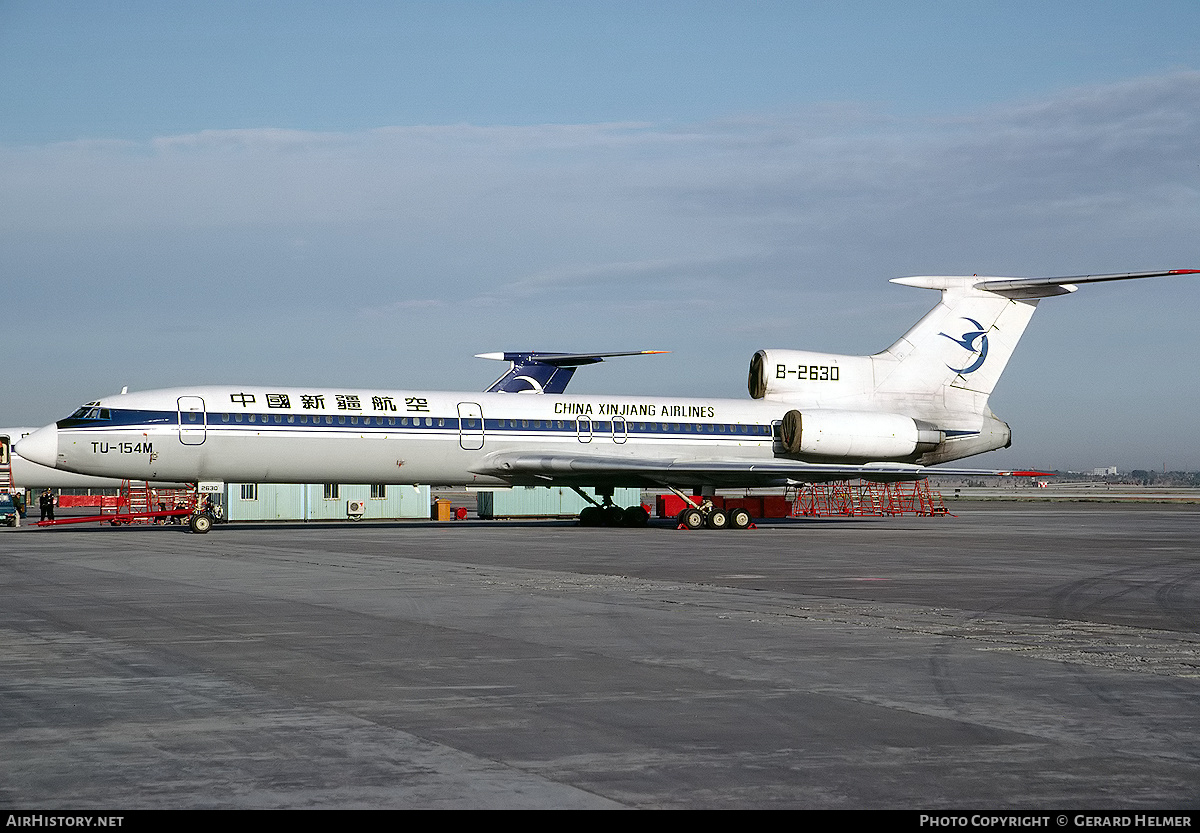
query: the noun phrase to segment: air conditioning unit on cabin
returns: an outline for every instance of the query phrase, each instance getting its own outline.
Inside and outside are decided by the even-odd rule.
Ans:
[[[365,501],[359,500],[349,500],[347,503],[347,512],[348,516],[360,516],[366,513],[366,505]]]

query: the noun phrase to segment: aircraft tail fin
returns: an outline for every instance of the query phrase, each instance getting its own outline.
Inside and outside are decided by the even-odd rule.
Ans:
[[[890,347],[873,357],[876,396],[910,398],[953,411],[986,414],[988,400],[1041,299],[1075,292],[1078,284],[1200,272],[1200,270],[1174,270],[1048,278],[981,278],[977,276],[920,276],[893,279],[896,284],[941,290],[940,303]]]
[[[1012,298],[978,287],[980,279],[974,276],[922,276],[896,279],[892,282],[941,291],[940,302],[891,346],[872,357],[876,397],[913,399],[936,408],[971,413],[984,413],[988,399],[1035,311],[1039,298]]]

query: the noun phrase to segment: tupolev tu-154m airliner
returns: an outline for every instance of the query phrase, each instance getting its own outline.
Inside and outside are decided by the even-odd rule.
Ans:
[[[940,291],[940,302],[892,346],[872,356],[851,356],[782,349],[759,350],[749,364],[749,401],[670,396],[568,395],[513,368],[486,393],[372,389],[342,390],[319,387],[213,386],[124,393],[87,403],[70,416],[21,439],[16,450],[28,460],[78,473],[143,480],[284,483],[340,482],[469,486],[591,486],[603,497],[619,487],[666,488],[692,502],[679,518],[688,527],[746,527],[751,519],[744,511],[724,512],[702,498],[720,488],[787,485],[857,478],[880,481],[917,480],[929,474],[1013,474],[1008,472],[930,466],[1010,446],[1011,430],[988,408],[988,399],[1041,298],[1073,293],[1079,284],[1200,272],[1194,269],[1049,278],[930,276],[896,278],[894,283]],[[644,524],[648,518],[641,506],[622,509],[607,497],[581,514],[581,523]],[[488,358],[551,356],[572,368],[607,354],[483,354]],[[500,383],[512,377],[533,380],[515,388]]]

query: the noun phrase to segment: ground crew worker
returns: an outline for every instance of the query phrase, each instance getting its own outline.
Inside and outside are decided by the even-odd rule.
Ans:
[[[54,498],[49,488],[47,488],[41,494],[40,499],[41,521],[49,520],[54,522]]]

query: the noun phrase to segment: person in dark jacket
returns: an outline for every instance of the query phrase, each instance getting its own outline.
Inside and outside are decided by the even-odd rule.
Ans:
[[[40,499],[41,521],[54,520],[54,497],[48,488],[41,493]]]

